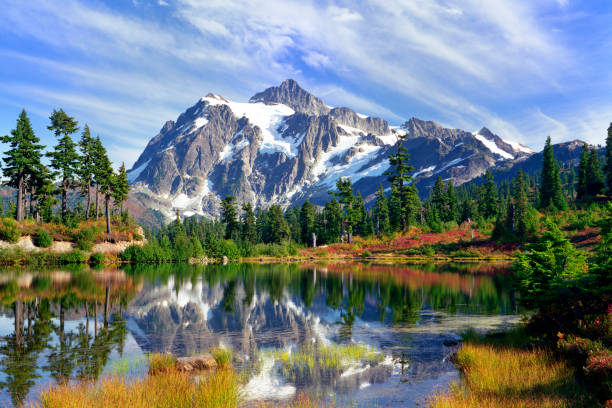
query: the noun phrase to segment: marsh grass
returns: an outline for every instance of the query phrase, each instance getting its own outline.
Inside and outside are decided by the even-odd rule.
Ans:
[[[83,382],[53,386],[43,391],[40,398],[40,407],[47,408],[96,408],[101,407],[158,408],[209,408],[213,407],[222,408],[236,407],[240,405],[241,399],[237,377],[232,369],[219,369],[202,381],[196,384],[190,375],[173,370],[167,371],[160,375],[148,376],[142,380],[128,381],[124,378],[116,375],[104,378],[98,382]]]
[[[449,391],[437,394],[428,401],[431,408],[498,407],[585,407],[597,406],[588,396],[587,391],[575,381],[575,371],[570,365],[555,358],[550,352],[537,349],[516,348],[502,343],[507,342],[520,342],[520,338],[497,339],[494,344],[484,344],[484,340],[474,335],[474,340],[466,341],[456,354],[454,361],[463,373],[462,382],[451,384]]]
[[[210,348],[210,352],[216,361],[219,367],[226,367],[232,364],[233,357],[233,353],[231,349],[220,347],[216,347],[211,349]]]
[[[149,374],[153,374],[162,373],[169,371],[173,371],[176,365],[177,360],[173,355],[166,353],[150,353],[152,354],[147,354],[147,358],[149,366]]]
[[[297,351],[277,350],[272,350],[272,356],[276,362],[280,364],[281,373],[285,378],[298,383],[309,383],[315,381],[330,381],[355,364],[368,365],[376,365],[384,360],[384,355],[370,346],[359,344],[345,344],[341,345],[311,345],[300,347]]]

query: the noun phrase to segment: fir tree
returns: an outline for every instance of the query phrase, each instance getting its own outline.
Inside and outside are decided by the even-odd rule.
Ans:
[[[119,206],[120,213],[123,214],[123,205],[124,201],[128,198],[128,194],[130,189],[130,185],[124,163],[123,162],[114,180],[112,195],[115,205],[115,206]]]
[[[111,234],[110,209],[110,201],[115,187],[116,177],[113,170],[111,161],[109,159],[105,149],[102,145],[101,148],[97,153],[98,157],[97,170],[98,174],[97,179],[97,189],[104,196],[106,225],[107,234]]]
[[[499,209],[497,185],[494,180],[492,173],[488,169],[485,173],[485,184],[480,189],[478,204],[479,212],[485,219],[493,219],[498,215]]]
[[[447,185],[446,196],[446,204],[445,221],[457,221],[458,215],[458,203],[457,198],[452,180],[449,180]]]
[[[593,198],[602,193],[602,191],[605,185],[604,182],[604,178],[598,157],[597,150],[596,148],[591,148],[589,154],[589,165],[587,168],[587,195]]]
[[[347,234],[348,242],[351,243],[352,241],[353,230],[356,223],[358,214],[355,210],[355,198],[353,194],[351,181],[348,179],[339,178],[336,184],[338,191],[333,193],[335,197],[339,198],[339,202],[342,206],[342,218],[343,234]]]
[[[256,220],[255,214],[251,203],[246,203],[242,205],[243,214],[242,214],[241,237],[243,241],[255,244],[257,239]]]
[[[325,242],[330,243],[339,240],[341,232],[342,215],[340,205],[334,196],[332,200],[327,202],[324,208],[325,226],[324,228]]]
[[[90,214],[91,204],[91,195],[90,190],[93,185],[95,169],[95,164],[94,160],[95,152],[95,139],[91,136],[89,126],[86,124],[84,128],[80,139],[78,145],[81,153],[77,172],[79,185],[81,189],[81,194],[87,197],[85,213],[85,218],[88,219]]]
[[[607,193],[609,197],[612,197],[612,124],[611,122],[607,132],[606,144],[605,151],[605,166],[604,170],[607,187]]]
[[[376,194],[376,200],[373,211],[375,227],[376,235],[384,234],[388,234],[390,231],[390,225],[389,214],[388,201],[383,188],[380,184]]]
[[[31,127],[30,121],[25,110],[22,110],[17,121],[16,128],[12,130],[10,135],[2,136],[0,140],[5,143],[9,143],[10,147],[4,154],[3,160],[5,164],[3,171],[4,176],[9,179],[7,184],[17,189],[16,217],[18,221],[24,220],[24,197],[28,183],[33,184],[32,176],[37,173],[41,166],[41,158],[43,146],[39,144],[40,140],[35,135]]]
[[[308,245],[312,244],[312,233],[314,232],[315,224],[315,211],[314,206],[307,199],[303,204],[300,211],[300,220],[301,240],[303,244]]]
[[[562,191],[560,177],[560,170],[559,165],[555,159],[550,136],[548,136],[543,153],[543,161],[540,190],[540,208],[547,208],[554,207],[557,209],[563,209],[567,207],[567,204],[563,196]]]
[[[240,232],[240,227],[237,219],[236,198],[233,196],[227,196],[221,201],[221,206],[222,214],[221,219],[225,226],[225,238],[230,239],[237,240],[239,236]]]
[[[429,200],[431,204],[431,211],[435,212],[437,217],[443,220],[444,210],[446,203],[446,199],[443,180],[439,175],[430,193],[430,198]]]
[[[404,232],[408,226],[410,217],[415,215],[410,213],[414,208],[414,191],[410,191],[411,184],[414,180],[411,175],[414,170],[414,168],[408,164],[409,160],[409,155],[406,148],[402,144],[406,137],[405,135],[399,137],[397,145],[397,152],[389,156],[389,164],[394,167],[394,171],[388,171],[385,174],[390,176],[389,181],[396,186],[399,193],[400,209],[399,215],[402,229]]]
[[[67,193],[75,184],[75,178],[78,167],[79,157],[76,151],[76,146],[70,135],[78,131],[77,122],[74,118],[69,116],[61,109],[59,111],[54,109],[49,118],[52,123],[47,128],[55,133],[55,135],[59,140],[53,151],[47,154],[51,159],[51,167],[57,171],[61,179],[60,187],[61,201],[61,214],[62,220],[65,220],[67,209]]]
[[[587,144],[585,144],[582,149],[578,169],[577,182],[576,186],[577,198],[579,200],[585,200],[588,194],[588,186],[587,173],[590,166],[589,159],[590,161],[589,149]]]
[[[388,205],[389,209],[390,223],[393,231],[399,231],[402,227],[402,211],[401,192],[398,184],[392,184],[391,189]]]
[[[94,173],[93,172],[95,187],[96,185],[95,194],[96,199],[95,206],[96,219],[100,218],[99,217],[99,201],[100,189],[101,183],[105,180],[106,176],[103,169],[107,160],[106,151],[101,141],[99,135],[94,141],[93,151]]]

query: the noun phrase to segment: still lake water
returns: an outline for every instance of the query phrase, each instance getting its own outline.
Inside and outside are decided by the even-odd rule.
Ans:
[[[181,264],[137,265],[118,270],[67,269],[38,272],[5,270],[0,275],[0,406],[17,406],[36,399],[41,389],[54,382],[83,378],[94,378],[118,372],[135,377],[146,374],[145,352],[170,352],[178,356],[192,355],[212,347],[229,347],[234,351],[235,365],[245,378],[244,396],[247,401],[267,400],[282,401],[304,392],[340,406],[416,406],[435,390],[442,390],[459,374],[448,358],[455,348],[452,344],[465,329],[489,330],[515,324],[520,319],[505,268],[498,265],[384,265],[356,263],[334,264],[235,264],[206,266]],[[352,356],[347,346],[357,344],[365,356]],[[333,365],[324,358],[342,357]]]

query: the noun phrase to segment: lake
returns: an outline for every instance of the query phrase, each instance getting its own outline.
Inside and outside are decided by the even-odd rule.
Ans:
[[[181,357],[218,347],[230,347],[244,382],[245,401],[282,401],[304,392],[339,406],[414,406],[459,376],[449,358],[461,333],[469,328],[488,330],[516,324],[520,318],[505,266],[488,264],[400,265],[349,263],[327,264],[264,264],[192,265],[184,264],[132,265],[116,270],[65,269],[43,271],[5,270],[0,276],[0,406],[17,406],[36,399],[41,389],[56,381],[97,378],[115,373],[137,378],[147,373],[145,352],[169,352]]]

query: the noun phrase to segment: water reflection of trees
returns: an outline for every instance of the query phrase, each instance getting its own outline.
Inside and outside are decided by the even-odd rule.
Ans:
[[[77,269],[68,271],[30,272],[19,272],[5,271],[1,276],[0,288],[1,312],[12,317],[14,322],[13,333],[0,337],[0,369],[5,375],[4,381],[0,382],[0,386],[8,392],[14,406],[21,406],[38,379],[45,375],[60,383],[73,378],[95,379],[100,375],[113,349],[121,355],[127,332],[122,312],[129,299],[141,288],[139,284],[119,271],[96,271]],[[66,320],[80,320],[85,318],[85,322],[79,322],[75,330],[66,330]],[[38,363],[41,356],[45,363]],[[101,323],[98,318],[99,311]]]
[[[224,289],[221,305],[225,312],[232,313],[237,310],[239,303],[250,304],[255,293],[267,293],[272,302],[281,302],[285,293],[302,300],[305,307],[310,307],[318,295],[324,298],[326,305],[340,312],[341,319],[348,332],[356,317],[361,317],[366,301],[373,301],[378,311],[379,321],[385,322],[413,324],[418,320],[420,309],[427,308],[453,313],[486,314],[507,314],[515,311],[504,266],[487,266],[453,265],[441,266],[365,265],[361,263],[346,263],[326,265],[269,264],[265,265],[232,263],[227,265],[137,265],[126,268],[126,273],[135,276],[143,276],[156,282],[166,284],[172,278],[177,291],[184,282],[194,282],[201,278],[211,287],[219,283]],[[245,291],[236,292],[236,283],[241,284]],[[237,299],[238,293],[243,294],[243,298]]]

